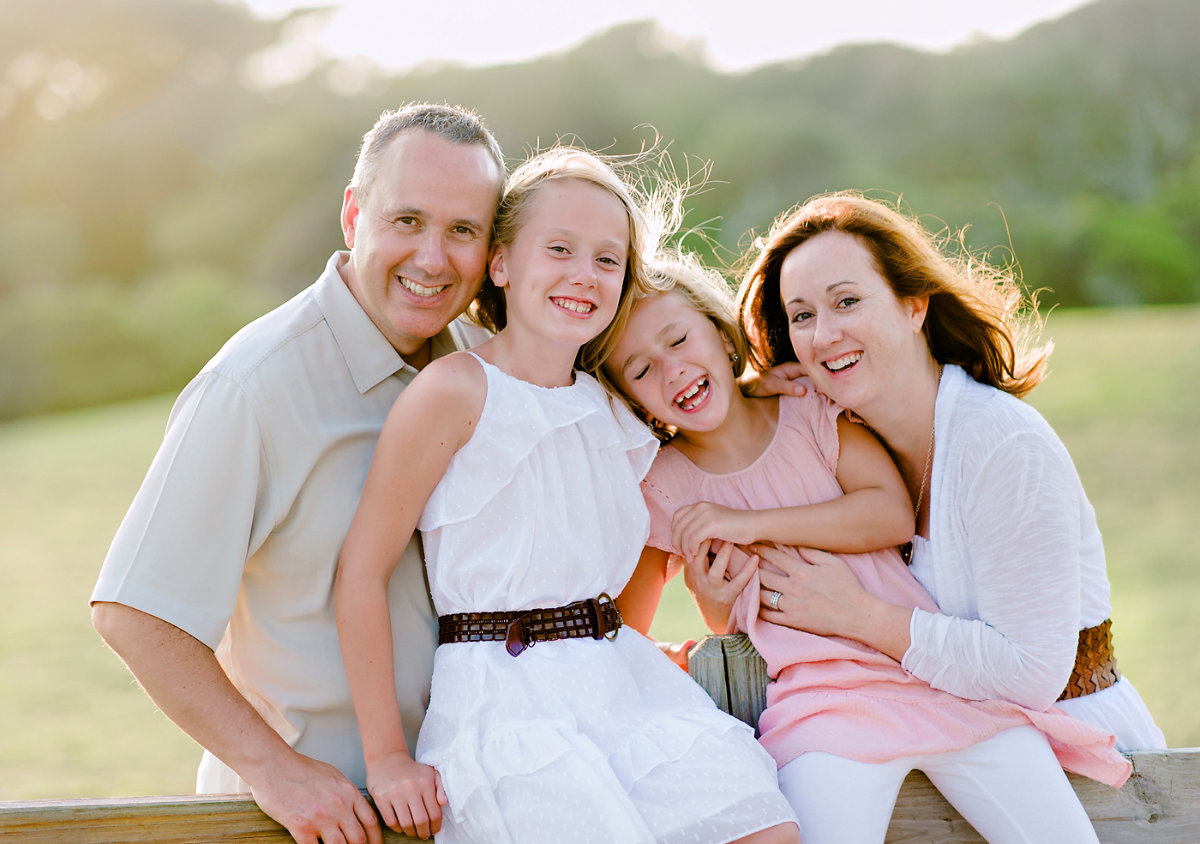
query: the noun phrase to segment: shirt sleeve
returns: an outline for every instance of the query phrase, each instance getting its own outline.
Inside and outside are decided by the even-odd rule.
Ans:
[[[642,492],[650,517],[650,531],[646,544],[673,554],[678,552],[671,543],[671,524],[673,516],[679,505],[672,500],[672,496],[665,490],[657,477],[658,464],[655,465],[641,485]]]
[[[1016,432],[981,459],[973,476],[960,479],[965,495],[953,503],[965,543],[931,551],[953,555],[945,568],[955,576],[970,577],[976,605],[973,619],[915,610],[910,625],[912,644],[903,658],[904,667],[933,686],[968,699],[1005,699],[1036,710],[1046,710],[1062,692],[1073,666],[1078,634],[1080,575],[1079,549],[1081,536],[1073,469],[1067,457],[1036,432]]]
[[[233,613],[246,561],[263,538],[253,536],[256,519],[260,520],[267,472],[259,424],[245,393],[236,383],[218,373],[205,372],[195,378],[178,398],[169,419],[164,440],[109,549],[91,600],[119,602],[167,621],[215,649]]]

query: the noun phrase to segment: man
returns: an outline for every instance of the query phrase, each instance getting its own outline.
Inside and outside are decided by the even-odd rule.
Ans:
[[[109,551],[92,598],[93,623],[165,714],[206,749],[197,780],[198,792],[248,792],[300,842],[382,841],[378,819],[359,789],[365,785],[363,755],[336,634],[331,591],[338,553],[354,511],[382,423],[400,390],[433,358],[466,344],[459,325],[450,326],[477,293],[485,273],[491,226],[504,179],[503,159],[494,139],[473,114],[443,106],[415,105],[382,116],[366,137],[344,199],[341,220],[348,252],[335,252],[317,283],[239,332],[184,390],[173,409],[162,445]],[[390,582],[397,688],[411,747],[427,703],[436,629],[418,543],[413,539]]]

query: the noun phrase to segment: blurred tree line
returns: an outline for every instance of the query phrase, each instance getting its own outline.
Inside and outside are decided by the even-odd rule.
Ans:
[[[851,187],[899,196],[933,228],[968,226],[968,243],[1018,259],[1027,287],[1045,289],[1043,303],[1114,305],[1200,300],[1200,86],[1191,39],[1200,29],[1200,5],[1191,0],[1101,0],[1005,42],[979,42],[939,55],[883,44],[841,48],[820,56],[733,75],[707,67],[700,44],[682,43],[646,22],[618,27],[568,52],[525,63],[481,69],[434,65],[395,77],[349,63],[315,62],[288,71],[287,35],[314,11],[267,23],[215,0],[5,0],[0,15],[0,419],[178,389],[235,329],[312,282],[341,240],[337,214],[359,141],[381,110],[419,99],[463,104],[484,114],[512,163],[563,136],[609,152],[630,152],[661,134],[681,167],[712,161],[710,188],[691,199],[688,223],[706,232],[708,257],[727,268],[776,214],[818,192]]]

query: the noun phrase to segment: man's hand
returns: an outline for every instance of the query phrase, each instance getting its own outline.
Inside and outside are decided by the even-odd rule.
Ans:
[[[374,809],[357,787],[334,767],[317,760],[297,754],[293,764],[274,770],[261,785],[251,785],[251,793],[262,811],[285,827],[298,844],[383,844],[382,831]]]
[[[801,364],[793,361],[779,364],[760,373],[749,369],[741,380],[741,390],[745,396],[762,398],[778,395],[804,396],[808,390],[804,382],[797,381],[805,374]]]
[[[442,807],[447,805],[448,801],[437,772],[434,768],[417,762],[406,752],[395,752],[371,761],[368,765],[368,789],[385,823],[392,829],[410,836],[426,839],[440,831],[442,823]]]
[[[97,601],[92,608],[94,627],[123,660],[162,712],[247,782],[258,805],[269,816],[285,826],[299,844],[316,844],[318,837],[326,844],[382,844],[382,834],[375,813],[356,787],[334,767],[296,752],[269,726],[232,683],[208,646],[170,623],[126,605]]]

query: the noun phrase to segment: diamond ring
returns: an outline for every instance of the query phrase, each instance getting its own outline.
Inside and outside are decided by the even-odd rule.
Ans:
[[[779,610],[779,603],[782,596],[781,592],[776,590],[772,592],[768,601],[768,606],[773,610]]]

